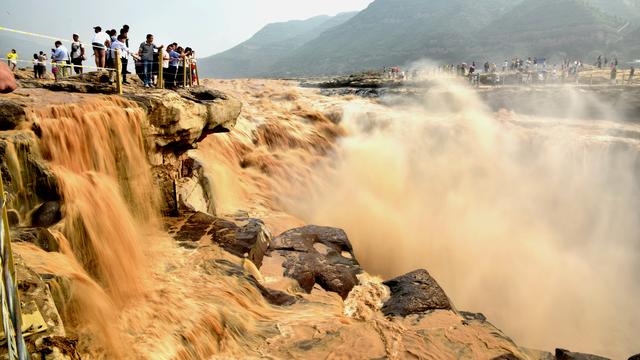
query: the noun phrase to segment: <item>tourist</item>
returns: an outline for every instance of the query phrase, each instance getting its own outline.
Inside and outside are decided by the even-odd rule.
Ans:
[[[38,79],[39,77],[39,65],[38,54],[35,54],[34,52],[33,57],[33,62],[32,60],[33,65],[34,79]]]
[[[111,43],[117,41],[117,33],[115,29],[110,29],[112,30],[108,30],[106,33],[109,35]]]
[[[78,34],[73,34],[73,41],[71,44],[71,62],[73,66],[74,70],[76,74],[82,74],[83,72],[82,64],[85,59],[85,50],[84,45],[80,42]]]
[[[611,71],[610,75],[611,83],[612,85],[616,85],[617,75],[617,68],[613,62],[611,64]]]
[[[153,87],[152,77],[154,56],[154,50],[163,48],[163,45],[157,46],[153,43],[154,39],[153,34],[147,34],[146,41],[140,44],[138,55],[139,55],[143,63],[144,87]]]
[[[127,47],[125,42],[126,40],[126,36],[121,34],[116,39],[111,45],[111,49],[113,53],[115,58],[117,49],[120,53],[121,63],[121,68],[122,74],[123,84],[128,84],[126,79],[128,63],[128,56],[130,55],[134,57],[137,57],[135,53],[131,52],[129,48]]]
[[[129,46],[129,39],[128,35],[129,31],[129,25],[124,24],[120,31],[120,35],[124,35],[125,37],[125,44],[128,48]]]
[[[181,55],[177,51],[173,43],[169,52],[169,57],[170,57],[168,73],[169,74],[168,78],[169,84],[168,88],[172,89],[176,89],[176,83],[178,72],[178,68]]]
[[[164,78],[164,87],[166,88],[170,88],[171,86],[171,81],[169,80],[171,76],[169,70],[169,65],[170,57],[169,53],[172,49],[172,45],[168,45],[166,51],[163,52],[162,57],[162,63]]]
[[[63,46],[61,41],[55,41],[55,49],[52,49],[52,62],[55,62],[57,70],[54,74],[56,75],[56,82],[59,78],[59,76],[64,77],[68,76],[69,64],[70,63],[69,58],[69,52],[67,48]]]
[[[101,26],[95,26],[94,29],[95,33],[94,37],[92,41],[92,46],[94,51],[95,61],[98,68],[106,68],[106,51],[110,46],[111,41],[108,35],[102,31]]]
[[[47,58],[46,54],[42,51],[40,51],[38,55],[39,65],[39,77],[40,79],[44,79],[46,74],[46,68]]]
[[[17,66],[18,56],[18,55],[15,49],[12,49],[7,55],[8,62],[9,68],[10,66],[11,71],[15,72]]]
[[[0,62],[0,93],[9,93],[13,91],[17,88],[17,84],[14,76],[8,65],[3,62]]]
[[[635,68],[636,67],[632,66],[630,68],[630,73],[628,81],[629,84],[632,84],[635,73]]]

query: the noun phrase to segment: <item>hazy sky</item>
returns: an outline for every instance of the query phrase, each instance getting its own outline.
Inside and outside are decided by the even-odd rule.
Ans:
[[[175,41],[198,50],[200,56],[210,55],[227,49],[247,39],[267,23],[307,18],[323,14],[334,15],[340,12],[364,9],[372,0],[171,0],[114,0],[100,1],[60,0],[56,1],[36,0],[0,0],[0,26],[10,28],[68,38],[75,32],[79,33],[82,41],[90,42],[93,31],[92,27],[99,24],[103,29],[112,28],[119,30],[124,23],[130,25],[130,40],[137,46],[148,32],[155,34],[158,43],[164,44]]]

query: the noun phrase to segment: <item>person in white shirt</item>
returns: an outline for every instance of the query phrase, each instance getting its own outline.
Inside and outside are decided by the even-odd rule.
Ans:
[[[58,70],[56,73],[56,80],[58,79],[58,75],[65,77],[69,75],[69,52],[67,48],[63,46],[61,41],[55,41],[55,49],[52,49],[52,62],[56,63]]]
[[[97,67],[102,68],[106,67],[106,49],[110,48],[111,42],[109,35],[103,32],[100,26],[96,26],[94,29],[95,33],[94,37],[92,41],[92,47],[93,47],[96,64]]]
[[[114,57],[115,55],[115,50],[119,50],[120,57],[121,57],[122,70],[123,84],[129,84],[126,79],[127,70],[128,64],[128,56],[130,55],[135,58],[137,58],[137,54],[133,52],[127,47],[125,42],[127,37],[121,33],[117,38],[111,45],[111,50],[114,51]]]
[[[80,42],[78,34],[73,34],[73,41],[71,44],[71,62],[74,66],[75,74],[82,74],[83,72],[82,63],[85,59],[85,50],[84,45]]]

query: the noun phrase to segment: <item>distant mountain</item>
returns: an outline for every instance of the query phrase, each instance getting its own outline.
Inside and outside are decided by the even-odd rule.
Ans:
[[[556,61],[564,57],[581,58],[590,63],[599,54],[640,59],[640,0],[376,0],[358,14],[350,13],[331,18],[325,16],[302,21],[268,25],[249,40],[228,51],[202,60],[206,75],[220,77],[285,77],[340,74],[380,68],[384,66],[404,65],[423,58],[452,63],[471,60],[500,62],[503,58],[535,56],[550,58]]]
[[[464,56],[464,46],[471,41],[475,33],[508,11],[519,2],[510,0],[377,0],[359,14],[348,21],[325,32],[320,36],[294,51],[292,55],[277,63],[273,69],[273,74],[283,76],[298,74],[325,74],[351,72],[356,70],[400,64],[425,57],[438,60],[457,58]]]
[[[624,20],[607,15],[591,4],[582,0],[530,0],[521,3],[483,29],[478,34],[477,43],[481,46],[471,53],[481,54],[487,57],[510,57],[514,55],[524,56],[528,55],[546,57],[585,57],[590,58],[613,51],[616,46],[623,38],[619,30],[624,24]]]
[[[253,77],[267,76],[273,64],[288,56],[299,47],[312,40],[327,30],[344,23],[357,14],[357,12],[340,13],[334,17],[326,16],[319,16],[305,20],[299,20],[270,24],[264,27],[250,39],[229,50],[211,57],[201,59],[200,67],[203,71],[203,76],[224,78]]]

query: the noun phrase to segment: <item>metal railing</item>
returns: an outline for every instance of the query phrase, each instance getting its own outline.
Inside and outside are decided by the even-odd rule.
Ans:
[[[7,344],[9,359],[27,360],[29,356],[22,332],[21,305],[17,289],[17,280],[11,244],[7,211],[7,194],[5,193],[2,179],[0,176],[0,188],[2,211],[2,220],[0,223],[0,245],[1,249],[0,258],[0,263],[2,275],[0,276],[2,285],[0,290],[2,305],[1,309],[2,315],[2,323]]]

